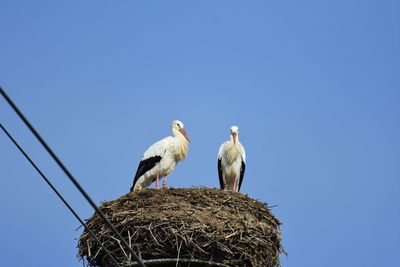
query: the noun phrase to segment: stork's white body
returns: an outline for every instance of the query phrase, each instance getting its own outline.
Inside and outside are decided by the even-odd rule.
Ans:
[[[235,191],[239,191],[241,186],[245,171],[246,157],[244,146],[240,143],[236,133],[233,138],[231,134],[230,140],[223,143],[220,147],[218,154],[218,170],[221,188],[221,189]],[[236,138],[236,141],[233,140]]]
[[[164,184],[165,182],[165,177],[174,170],[178,162],[186,158],[189,142],[186,133],[182,135],[183,125],[180,121],[182,127],[179,131],[173,127],[172,130],[173,136],[166,137],[150,146],[144,153],[135,176],[133,185],[130,191],[137,191],[150,186],[152,182],[161,178],[164,177]]]

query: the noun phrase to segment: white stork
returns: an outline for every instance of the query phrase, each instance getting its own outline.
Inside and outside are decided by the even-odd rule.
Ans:
[[[237,126],[232,126],[230,129],[230,140],[223,143],[220,147],[218,154],[218,171],[221,189],[225,190],[231,190],[235,192],[239,192],[240,190],[244,175],[245,170],[246,158],[245,149],[239,141],[239,137],[238,136],[239,130]]]
[[[188,147],[190,140],[186,132],[185,132],[183,123],[176,119],[172,124],[172,132],[173,136],[166,137],[150,146],[144,153],[140,162],[130,191],[137,191],[150,186],[152,182],[156,181],[156,187],[158,190],[158,180],[162,177],[164,177],[163,184],[163,188],[167,188],[166,181],[166,176],[173,171],[179,161],[185,159],[188,151]]]

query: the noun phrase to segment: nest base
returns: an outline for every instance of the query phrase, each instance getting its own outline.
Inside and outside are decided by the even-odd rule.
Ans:
[[[146,262],[147,266],[232,266],[240,267],[247,266],[274,267],[279,266],[279,255],[282,251],[281,240],[280,222],[273,216],[266,204],[250,198],[240,193],[230,192],[224,192],[218,189],[192,188],[188,189],[172,189],[164,190],[146,189],[139,192],[132,192],[116,200],[103,203],[100,208],[130,245]],[[113,257],[123,266],[137,266],[98,215],[94,214],[92,218],[88,220],[87,227],[93,231],[108,250],[112,252]],[[105,252],[85,230],[80,238],[78,243],[79,251],[78,256],[86,260],[89,266],[112,267],[111,262]]]

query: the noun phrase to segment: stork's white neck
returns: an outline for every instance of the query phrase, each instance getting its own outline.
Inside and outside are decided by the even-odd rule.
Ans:
[[[238,155],[239,151],[239,139],[237,135],[236,138],[236,143],[234,142],[233,137],[234,136],[230,135],[229,150],[228,148],[227,159],[230,164],[231,164],[235,161]]]
[[[177,160],[181,160],[185,159],[188,152],[188,145],[189,143],[182,133],[177,130],[173,128],[172,131],[173,135],[178,141],[178,147],[176,151],[176,155],[175,155]]]

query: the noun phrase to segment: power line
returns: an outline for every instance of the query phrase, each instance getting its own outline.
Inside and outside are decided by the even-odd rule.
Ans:
[[[92,231],[88,228],[84,222],[77,213],[59,192],[51,182],[43,173],[24,150],[12,136],[6,128],[0,123],[0,127],[3,131],[14,144],[23,155],[49,186],[53,191],[70,211],[81,224],[96,241],[105,251],[110,257],[117,265],[117,266],[121,266],[119,264],[116,260],[111,254],[108,249],[104,247],[104,246],[101,242]]]
[[[107,218],[104,213],[100,210],[94,202],[71,173],[61,161],[47,144],[44,140],[34,128],[28,120],[0,86],[0,92],[1,94],[21,119],[34,135],[63,171],[75,186],[99,215],[104,221],[107,225],[122,243],[129,251],[134,258],[142,267],[146,267],[142,259],[140,259],[126,241]]]

